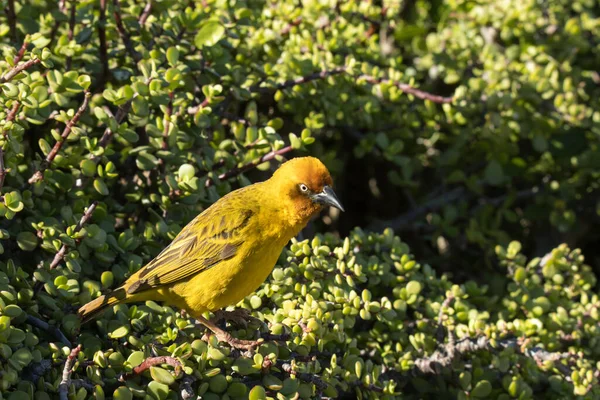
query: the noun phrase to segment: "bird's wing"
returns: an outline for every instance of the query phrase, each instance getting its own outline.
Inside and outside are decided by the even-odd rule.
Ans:
[[[197,217],[184,228],[167,248],[162,251],[158,256],[143,268],[140,273],[136,276],[137,280],[127,287],[127,294],[133,294],[186,279],[210,268],[225,260],[232,258],[244,240],[242,233],[254,214],[251,208],[244,207],[240,210],[237,206],[234,212],[230,207],[217,207],[210,208]]]

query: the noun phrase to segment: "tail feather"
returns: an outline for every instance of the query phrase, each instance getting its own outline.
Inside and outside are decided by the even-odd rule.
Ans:
[[[103,312],[110,306],[121,302],[125,299],[126,295],[125,288],[121,287],[105,295],[103,295],[91,301],[79,308],[78,314],[83,323],[84,323],[94,318]]]

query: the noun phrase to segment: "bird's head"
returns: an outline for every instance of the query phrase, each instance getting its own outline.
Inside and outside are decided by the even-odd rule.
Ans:
[[[321,211],[324,206],[332,206],[344,212],[343,206],[337,198],[332,188],[333,183],[329,172],[322,162],[316,158],[312,157],[301,157],[289,160],[280,166],[271,179],[279,192],[277,197],[282,200],[287,208],[290,208],[295,217],[304,220],[309,218]]]

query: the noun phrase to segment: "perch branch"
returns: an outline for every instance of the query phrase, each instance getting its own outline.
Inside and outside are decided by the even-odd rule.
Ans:
[[[136,63],[141,60],[141,55],[135,50],[132,44],[131,39],[124,25],[120,15],[121,11],[119,3],[119,0],[113,0],[114,9],[113,13],[117,30],[120,36],[127,51]]]
[[[74,127],[87,107],[91,96],[90,92],[86,91],[85,94],[84,101],[71,120],[67,122],[66,126],[61,135],[60,140],[57,141],[54,146],[40,166],[40,169],[34,173],[28,182],[33,184],[43,179],[43,173],[51,164]]]
[[[180,361],[173,357],[167,356],[160,356],[156,357],[150,357],[145,360],[139,365],[137,367],[133,368],[132,372],[123,374],[119,379],[119,381],[124,382],[129,379],[135,375],[138,375],[149,369],[153,366],[164,364],[167,364],[171,366],[175,369],[175,375],[179,375],[183,367]]]
[[[27,69],[34,65],[38,64],[42,61],[41,60],[36,58],[15,66],[8,71],[7,73],[0,77],[0,83],[4,83],[9,81],[22,71]]]
[[[60,400],[68,400],[68,390],[71,383],[71,378],[70,380],[73,365],[78,355],[81,350],[81,345],[76,346],[78,347],[73,348],[70,354],[65,362],[62,375],[62,379],[59,386],[59,396]]]
[[[79,232],[82,228],[92,216],[99,202],[94,201],[88,208],[85,212],[80,220],[76,225],[74,229],[73,234]],[[66,253],[68,246],[65,244],[63,244],[60,249],[55,256],[53,260],[50,265],[50,269],[56,268],[63,259]]]
[[[26,322],[35,327],[47,333],[68,346],[71,347],[72,345],[71,343],[60,329],[38,318],[31,315],[27,315]]]
[[[232,169],[218,176],[218,180],[224,180],[229,179],[258,166],[263,163],[271,160],[275,158],[276,156],[285,154],[294,149],[290,145],[276,151],[272,151],[251,162],[246,164],[241,167]],[[213,179],[209,178],[206,182],[205,186],[208,187],[212,186],[215,183]]]
[[[15,65],[19,63],[22,59],[24,55],[27,48],[28,44],[27,40],[24,40],[23,43],[16,56],[14,57],[13,62]]]

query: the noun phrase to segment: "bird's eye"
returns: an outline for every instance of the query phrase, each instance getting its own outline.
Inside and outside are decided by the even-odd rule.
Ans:
[[[306,192],[308,191],[308,187],[304,184],[300,184],[299,187],[302,192]]]

